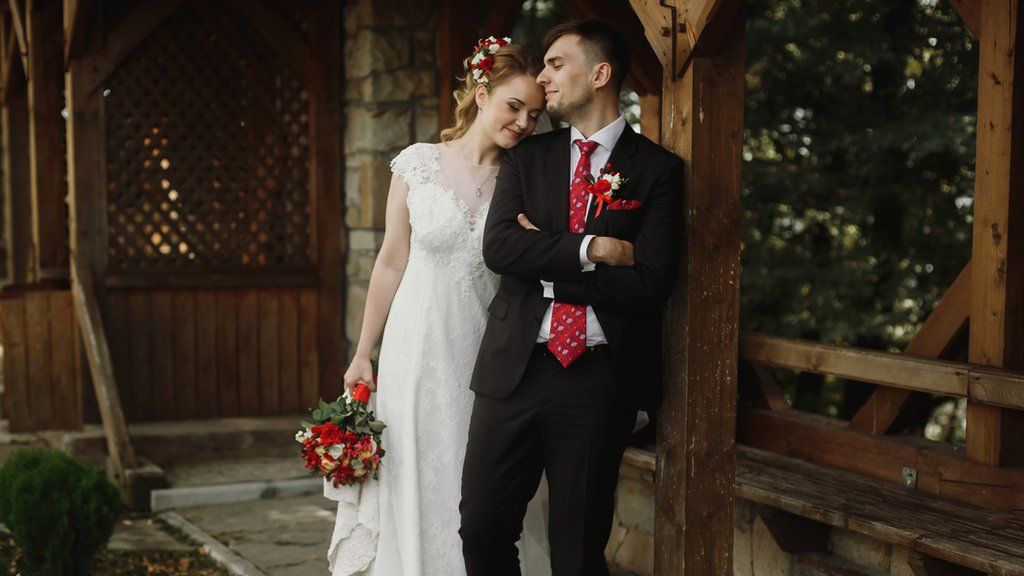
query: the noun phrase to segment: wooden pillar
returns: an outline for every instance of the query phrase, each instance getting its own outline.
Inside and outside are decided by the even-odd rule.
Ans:
[[[1020,0],[982,0],[980,4],[978,114],[977,150],[973,232],[969,342],[969,360],[974,363],[1019,369],[1024,368],[1024,211],[1024,158],[1024,87],[1024,58],[1020,57],[1024,42],[1024,2]],[[1024,465],[1024,414],[968,401],[966,450],[968,460],[992,465]]]
[[[34,279],[32,263],[31,188],[29,164],[29,124],[28,101],[20,59],[4,53],[5,66],[12,68],[6,75],[8,84],[4,86],[5,95],[0,113],[2,124],[3,153],[4,225],[7,262],[7,283],[25,283]],[[5,53],[17,47],[5,43]]]
[[[654,93],[644,94],[640,96],[640,116],[641,134],[655,142],[661,142],[661,103],[662,93]]]
[[[35,247],[33,265],[40,279],[68,278],[68,249],[65,202],[63,134],[62,127],[64,120],[62,116],[64,79],[61,8],[59,0],[29,0],[26,12],[26,39],[28,47],[29,76],[28,87],[30,167],[32,198],[32,236]]]
[[[68,114],[66,123],[69,200],[69,229],[72,293],[76,315],[105,432],[109,457],[108,471],[118,483],[126,486],[133,482],[128,476],[136,462],[114,377],[112,362],[100,310],[104,304],[107,261],[106,206],[106,176],[104,104],[101,86],[97,86],[97,66],[95,60],[100,49],[100,10],[94,10],[87,14],[80,14],[89,21],[85,26],[93,32],[83,47],[81,56],[68,62],[65,77],[65,90]]]
[[[666,66],[662,103],[662,143],[683,158],[686,164],[686,237],[679,281],[666,310],[666,376],[664,401],[658,417],[658,465],[656,478],[655,573],[661,575],[732,575],[732,556],[734,496],[740,258],[740,214],[744,85],[745,14],[738,7],[731,18],[711,23],[722,39],[714,50],[696,50],[682,77],[674,77],[671,64]]]
[[[342,160],[340,107],[341,103],[341,17],[338,3],[331,0],[319,0],[310,14],[310,35],[313,52],[322,63],[325,76],[323,80],[312,84],[312,104],[311,127],[313,148],[312,161],[312,192],[315,207],[317,260],[319,269],[318,308],[319,313],[318,368],[321,396],[332,399],[341,391],[342,359],[347,358],[343,335],[344,318],[343,295],[344,271],[342,266],[345,249],[341,244],[342,218],[341,212],[342,176],[339,167]]]

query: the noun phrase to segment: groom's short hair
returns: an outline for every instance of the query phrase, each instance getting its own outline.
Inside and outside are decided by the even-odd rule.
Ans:
[[[621,89],[622,84],[629,71],[630,59],[628,42],[623,34],[613,26],[603,21],[591,19],[569,21],[558,25],[548,32],[543,41],[545,53],[555,41],[566,35],[575,35],[579,37],[581,45],[588,53],[593,62],[608,61],[611,67],[611,82],[617,89]]]

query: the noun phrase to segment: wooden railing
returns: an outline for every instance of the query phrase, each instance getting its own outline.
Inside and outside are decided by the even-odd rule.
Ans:
[[[740,385],[744,399],[737,413],[737,443],[806,460],[813,463],[894,483],[906,482],[909,474],[917,491],[1024,516],[1024,467],[999,466],[967,460],[964,448],[915,437],[884,434],[885,425],[875,432],[847,421],[792,409],[766,367],[776,367],[839,377],[879,385],[879,391],[898,390],[966,398],[973,402],[1024,411],[1024,374],[998,368],[877,351],[834,346],[749,332],[740,332],[738,357],[752,370],[741,371]]]
[[[1016,409],[1024,409],[1024,374],[996,368],[949,361],[927,359],[877,351],[829,345],[742,331],[740,338],[740,358],[754,363],[840,377],[884,386],[949,396],[964,397],[982,403]]]

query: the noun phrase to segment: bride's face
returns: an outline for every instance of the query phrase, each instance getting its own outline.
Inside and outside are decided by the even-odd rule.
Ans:
[[[544,109],[544,91],[530,75],[520,74],[504,80],[493,87],[489,94],[478,86],[477,101],[481,107],[476,120],[495,143],[503,148],[511,148],[534,131],[538,117]]]

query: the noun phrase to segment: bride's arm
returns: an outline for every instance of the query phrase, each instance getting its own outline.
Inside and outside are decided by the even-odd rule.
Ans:
[[[383,242],[372,269],[359,339],[354,357],[344,377],[345,388],[350,390],[361,381],[375,391],[377,385],[373,382],[370,355],[380,338],[391,306],[407,265],[409,253],[411,229],[407,204],[408,186],[402,178],[396,175],[392,179],[387,200],[385,230]]]

